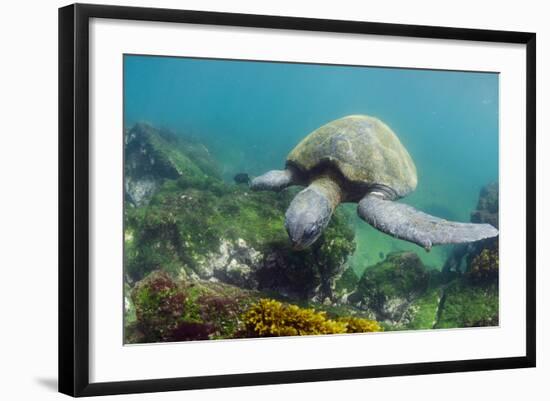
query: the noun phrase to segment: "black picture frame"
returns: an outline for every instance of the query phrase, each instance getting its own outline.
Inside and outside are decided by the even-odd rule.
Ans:
[[[74,4],[59,9],[59,342],[59,391],[72,396],[86,396],[242,386],[410,375],[534,367],[536,362],[535,272],[536,262],[535,146],[536,96],[536,33],[408,25],[244,14],[98,5]],[[526,48],[526,98],[527,200],[526,317],[526,355],[519,357],[371,366],[191,377],[115,382],[90,383],[89,378],[89,193],[89,70],[89,23],[91,18],[169,22],[213,25],[395,36],[524,44]]]

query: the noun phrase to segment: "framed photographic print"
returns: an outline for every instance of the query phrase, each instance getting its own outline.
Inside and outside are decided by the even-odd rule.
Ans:
[[[83,396],[528,367],[535,366],[535,33],[530,33],[224,13],[77,4],[59,9],[59,390],[65,394]]]

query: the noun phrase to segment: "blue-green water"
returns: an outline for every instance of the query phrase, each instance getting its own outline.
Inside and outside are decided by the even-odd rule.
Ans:
[[[418,188],[403,201],[429,213],[452,220],[469,221],[470,212],[475,208],[481,186],[498,179],[498,74],[486,73],[338,66],[140,56],[124,56],[124,122],[127,127],[138,121],[145,121],[196,137],[203,142],[222,165],[224,176],[229,182],[235,173],[246,172],[254,176],[275,168],[282,169],[287,154],[304,136],[329,121],[351,114],[368,114],[382,119],[394,130],[411,155],[418,169]],[[404,249],[416,251],[428,265],[439,267],[444,263],[448,247],[436,247],[429,254],[413,244],[391,238],[371,228],[359,218],[355,219],[357,249],[350,262],[358,272],[375,263],[390,251]],[[355,205],[343,205],[353,213]]]

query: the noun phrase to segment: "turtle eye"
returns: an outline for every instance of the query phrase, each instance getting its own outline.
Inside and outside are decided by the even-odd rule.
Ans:
[[[316,230],[315,231],[315,226],[311,226],[307,228],[306,227],[305,233],[306,237],[309,237],[313,236]]]

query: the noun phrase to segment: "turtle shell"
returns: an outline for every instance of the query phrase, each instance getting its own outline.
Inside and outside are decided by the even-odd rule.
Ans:
[[[403,197],[415,189],[417,184],[417,174],[415,165],[411,157],[394,132],[382,121],[374,117],[363,115],[352,115],[335,120],[315,130],[300,142],[287,156],[287,164],[297,168],[304,174],[311,177],[322,167],[336,168],[346,180],[351,187],[381,185],[391,188],[398,197]]]

